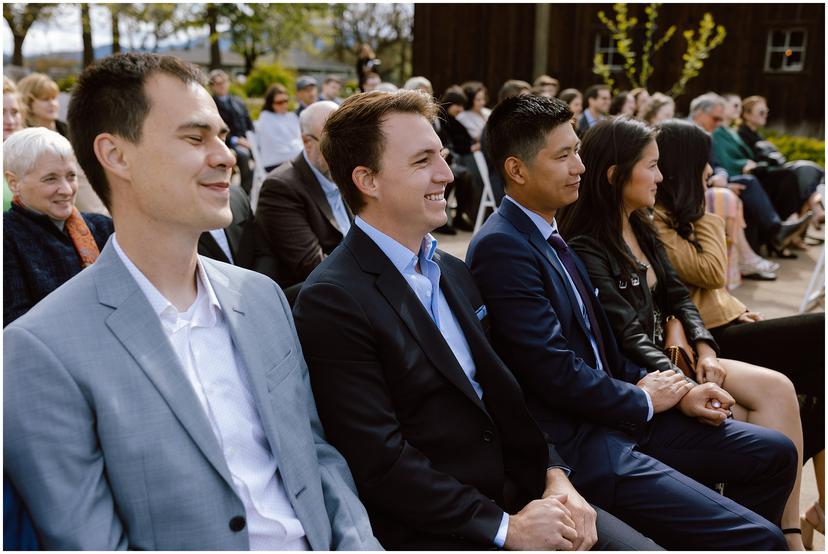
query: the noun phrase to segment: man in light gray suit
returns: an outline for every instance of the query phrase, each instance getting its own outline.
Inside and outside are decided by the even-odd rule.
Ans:
[[[4,330],[4,467],[31,513],[42,545],[50,549],[107,550],[125,548],[173,550],[380,549],[343,458],[324,438],[308,383],[307,369],[284,295],[272,281],[256,273],[197,256],[199,234],[230,223],[229,180],[235,160],[223,141],[227,131],[209,94],[202,88],[200,70],[175,58],[148,54],[125,54],[101,60],[82,74],[68,110],[73,145],[86,175],[112,214],[116,231],[94,263]]]

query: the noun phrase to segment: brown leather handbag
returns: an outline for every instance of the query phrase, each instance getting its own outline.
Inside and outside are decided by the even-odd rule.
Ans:
[[[695,359],[694,352],[688,341],[681,322],[676,317],[671,315],[664,321],[664,353],[670,360],[672,364],[676,366],[688,377],[695,379]]]

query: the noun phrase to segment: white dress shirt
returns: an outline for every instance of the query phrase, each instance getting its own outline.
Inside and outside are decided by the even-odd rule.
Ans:
[[[309,550],[304,530],[291,505],[278,471],[278,463],[270,448],[252,395],[246,365],[232,341],[230,331],[215,293],[199,260],[197,264],[197,298],[185,312],[179,312],[125,255],[114,234],[112,239],[115,250],[160,319],[161,325],[170,342],[215,434],[232,477],[236,492],[244,505],[251,550]]]

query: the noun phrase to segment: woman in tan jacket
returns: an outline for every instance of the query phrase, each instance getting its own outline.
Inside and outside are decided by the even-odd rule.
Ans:
[[[704,184],[712,171],[707,161],[711,141],[705,133],[690,123],[673,120],[661,125],[657,140],[660,156],[658,164],[664,179],[658,189],[653,221],[673,268],[686,285],[707,329],[711,332],[721,349],[723,357],[732,358],[777,370],[791,379],[801,399],[801,415],[804,438],[803,461],[813,456],[818,481],[819,499],[802,520],[803,541],[807,547],[814,527],[824,533],[824,350],[824,313],[798,315],[766,320],[758,313],[751,311],[725,288],[727,261],[724,221],[717,215],[705,212]]]

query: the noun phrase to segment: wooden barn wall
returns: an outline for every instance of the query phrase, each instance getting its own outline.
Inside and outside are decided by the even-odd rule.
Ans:
[[[685,94],[677,98],[677,112],[684,114],[694,96],[710,90],[738,93],[742,95],[759,94],[767,97],[771,110],[770,124],[815,134],[824,133],[824,4],[663,4],[660,10],[658,36],[671,23],[681,29],[696,28],[703,14],[708,11],[729,31],[724,43],[712,52],[700,75],[689,83]],[[510,77],[532,81],[535,17],[535,4],[416,4],[415,9],[413,66],[415,74],[428,76],[438,95],[449,85],[471,79],[482,80],[489,88],[493,102],[501,84]],[[602,27],[597,17],[599,9],[612,14],[612,4],[552,4],[549,11],[548,74],[559,78],[562,88],[574,87],[582,90],[601,79],[591,72],[595,35]],[[803,27],[808,35],[804,71],[796,73],[765,73],[764,68],[766,43],[769,29]],[[655,71],[648,86],[649,90],[667,90],[680,76],[686,42],[679,31],[654,58]],[[631,5],[630,12],[642,19],[644,5]]]

